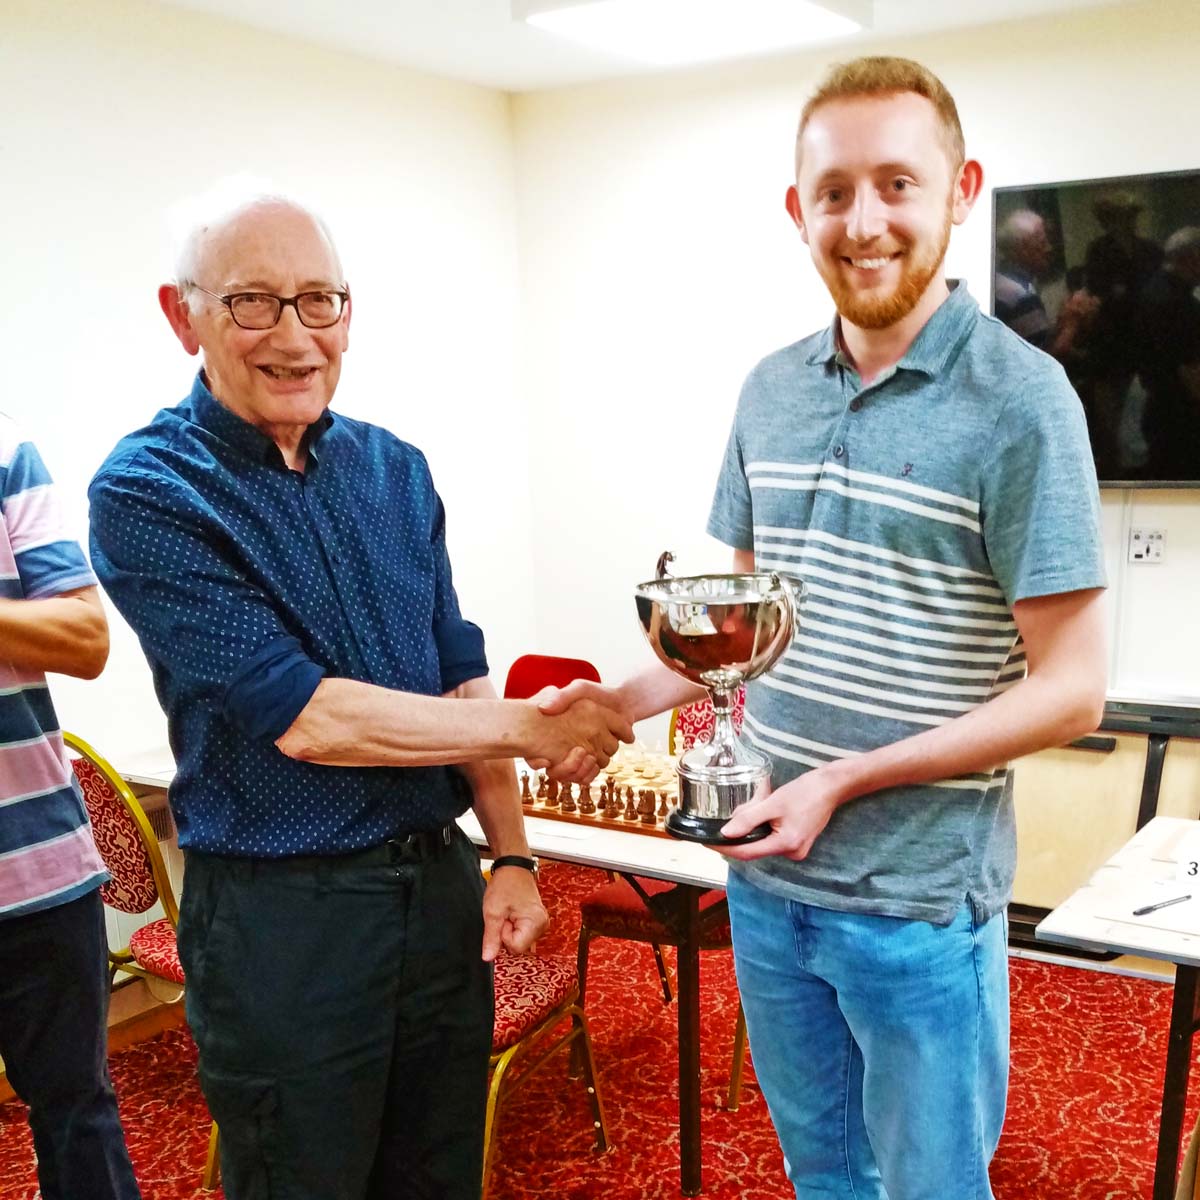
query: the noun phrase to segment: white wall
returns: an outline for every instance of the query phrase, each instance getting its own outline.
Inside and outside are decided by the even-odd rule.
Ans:
[[[182,352],[157,308],[155,292],[170,265],[165,214],[170,205],[230,172],[249,171],[309,196],[332,222],[355,298],[351,343],[335,405],[345,412],[381,423],[425,449],[447,507],[449,533],[463,609],[485,626],[497,673],[535,640],[529,594],[511,583],[532,573],[525,404],[514,389],[518,289],[510,105],[503,93],[427,77],[137,0],[6,0],[0,7],[0,73],[6,98],[0,117],[0,225],[5,229],[0,310],[1,406],[30,430],[64,490],[74,531],[86,541],[86,483],[115,440],[187,394],[196,362]],[[101,683],[53,682],[61,719],[111,755],[166,739],[140,651],[127,628],[115,621],[111,663]]]
[[[523,327],[537,488],[534,520],[539,636],[549,649],[587,651],[607,678],[649,661],[633,618],[631,584],[650,575],[660,549],[678,552],[677,570],[724,569],[730,553],[702,533],[740,381],[758,357],[828,322],[830,303],[783,208],[798,109],[827,64],[849,56],[844,50],[524,96],[515,100]],[[903,53],[931,65],[956,96],[971,153],[982,160],[989,187],[1200,166],[1200,82],[1193,65],[1200,34],[1200,5],[1162,2],[853,48],[854,52]],[[1112,690],[1124,694],[1200,696],[1200,638],[1194,613],[1200,582],[1200,492],[1106,492],[1104,516],[1116,638]],[[990,195],[985,194],[966,226],[956,231],[947,263],[986,307],[989,295]],[[1126,566],[1122,532],[1132,523],[1167,530],[1167,562],[1161,566]]]
[[[28,425],[64,486],[75,532],[86,536],[85,482],[115,439],[185,393],[193,370],[158,313],[153,292],[166,270],[165,209],[222,173],[251,169],[312,196],[334,223],[357,302],[338,406],[381,423],[426,449],[446,503],[463,607],[485,626],[497,676],[525,649],[585,655],[612,679],[649,660],[634,620],[630,590],[669,546],[683,569],[722,569],[729,554],[702,531],[739,383],[759,356],[827,322],[830,304],[783,209],[797,110],[834,53],[798,56],[514,97],[389,67],[137,0],[7,0],[0,11],[0,73],[9,100],[0,116],[5,287],[0,292],[1,407]],[[1200,38],[1200,7],[1186,0],[1156,3],[862,47],[917,56],[939,72],[957,95],[971,150],[984,161],[988,186],[1200,166],[1200,83],[1190,61]],[[1200,580],[1200,494],[1144,492],[1105,495],[1105,522],[1114,600],[1115,691],[1194,695],[1200,692],[1200,645],[1191,611]],[[117,622],[112,664],[100,684],[54,681],[62,718],[111,754],[161,742],[163,725],[133,636]],[[951,243],[950,266],[987,302],[990,198]],[[1128,524],[1165,527],[1169,561],[1162,567],[1126,567],[1120,545]]]

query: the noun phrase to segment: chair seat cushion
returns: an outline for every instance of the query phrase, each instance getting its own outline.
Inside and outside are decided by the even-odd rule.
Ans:
[[[581,901],[582,922],[593,936],[606,936],[667,944],[674,944],[673,934],[647,908],[641,897],[625,879],[620,879],[595,890]],[[703,931],[701,944],[707,947],[729,946],[731,938],[729,922],[727,915]],[[647,894],[653,896],[671,890],[675,885],[665,881],[639,877],[638,881]],[[711,889],[701,895],[699,906],[702,914],[725,898],[725,889]]]
[[[139,928],[130,938],[129,948],[137,965],[146,971],[180,985],[184,984],[184,975],[179,957],[175,930],[167,919],[163,918]]]
[[[577,989],[576,963],[571,959],[551,956],[502,954],[494,962],[495,1012],[492,1052],[497,1054],[517,1043],[553,1011],[568,1000]]]

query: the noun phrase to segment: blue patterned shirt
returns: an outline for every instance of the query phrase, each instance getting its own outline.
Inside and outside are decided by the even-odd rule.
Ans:
[[[93,564],[103,585],[142,643],[168,723],[178,770],[170,794],[183,848],[252,858],[347,853],[403,833],[441,826],[471,803],[465,780],[455,768],[335,767],[296,761],[273,744],[294,722],[325,675],[435,697],[487,672],[482,633],[460,615],[446,549],[444,512],[422,453],[383,430],[327,411],[309,430],[306,470],[290,471],[274,442],[217,402],[199,375],[189,397],[116,445],[90,487]]]

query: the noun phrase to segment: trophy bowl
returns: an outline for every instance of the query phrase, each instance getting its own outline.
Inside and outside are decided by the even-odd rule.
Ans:
[[[694,745],[679,761],[679,802],[668,815],[665,829],[675,837],[716,845],[740,844],[759,840],[771,831],[765,824],[734,840],[719,832],[736,808],[753,797],[770,774],[768,759],[739,739],[732,721],[734,699],[740,685],[767,672],[792,642],[803,585],[798,579],[776,572],[676,577],[665,573],[672,556],[665,554],[659,559],[659,577],[634,588],[638,617],[645,636],[659,660],[682,677],[709,690],[714,712],[714,729],[708,741]]]

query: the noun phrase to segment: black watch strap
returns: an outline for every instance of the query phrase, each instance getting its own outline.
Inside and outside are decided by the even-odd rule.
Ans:
[[[492,860],[491,871],[501,867],[517,867],[527,870],[536,876],[538,872],[538,864],[534,858],[516,855],[503,855]]]

